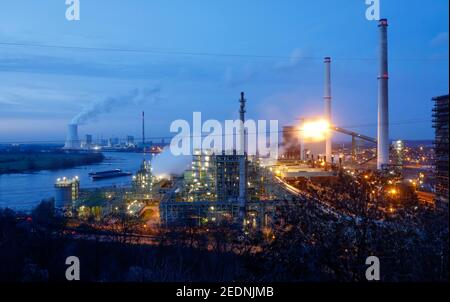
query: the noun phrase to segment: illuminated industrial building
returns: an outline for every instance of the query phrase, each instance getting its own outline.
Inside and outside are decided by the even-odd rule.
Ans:
[[[434,103],[433,114],[433,126],[435,129],[435,139],[434,143],[435,153],[435,176],[436,204],[439,206],[448,206],[449,198],[449,120],[449,96],[446,95],[433,98]]]
[[[183,189],[179,193],[174,193],[161,201],[160,206],[160,214],[163,224],[170,225],[192,225],[199,226],[209,222],[232,221],[239,216],[240,207],[239,202],[239,192],[240,185],[239,181],[240,169],[239,171],[241,157],[246,155],[236,155],[236,150],[231,154],[225,154],[215,155],[212,151],[204,150],[195,150],[194,153],[191,168],[184,173]]]
[[[273,205],[269,202],[275,198],[275,194],[267,190],[270,172],[260,166],[259,158],[255,157],[250,160],[246,160],[246,201],[245,216],[242,218],[242,208],[239,201],[240,193],[240,162],[245,155],[238,155],[236,151],[217,154],[205,155],[205,152],[195,154],[191,169],[185,172],[183,186],[186,193],[180,193],[174,192],[160,202],[160,214],[163,224],[170,225],[193,225],[198,226],[208,223],[226,221],[234,223],[241,223],[245,220],[251,221],[251,226],[263,226],[267,221],[268,209]],[[201,167],[208,162],[208,167]],[[210,161],[206,161],[207,155]],[[192,177],[198,175],[196,179]]]
[[[152,197],[153,179],[151,163],[150,161],[144,159],[138,172],[133,176],[133,180],[132,184],[134,195],[135,193],[136,198],[141,199],[148,199]]]
[[[191,168],[184,173],[184,177],[187,201],[197,201],[195,200],[211,201],[216,199],[215,190],[215,175],[214,166],[212,162],[212,158],[213,152],[209,150],[194,150],[193,159],[191,164]]]
[[[215,187],[216,185],[217,200],[224,201],[236,201],[239,197],[239,187],[240,165],[241,158],[246,156],[244,155],[237,155],[235,150],[232,154],[225,154],[225,152],[219,155],[214,155],[214,163],[216,172]]]
[[[396,169],[400,170],[403,168],[404,154],[405,149],[404,142],[400,140],[398,140],[393,143],[394,163],[393,163],[396,168]]]
[[[58,178],[55,184],[56,193],[55,198],[55,207],[60,209],[64,208],[68,208],[72,206],[73,202],[74,202],[79,198],[80,184],[79,178],[75,177],[71,179],[64,177],[62,178]]]
[[[260,181],[252,174],[249,178],[248,171],[249,163],[246,153],[242,154],[236,150],[215,154],[210,150],[194,150],[191,168],[184,173],[184,181],[183,188],[177,192],[173,192],[160,203],[161,218],[164,224],[168,224],[193,221],[197,224],[224,219],[230,219],[234,222],[244,223],[247,202],[263,192],[257,185]],[[245,122],[245,102],[244,93],[241,93],[240,104],[240,120]],[[240,129],[241,133],[241,146],[245,145],[244,129]]]

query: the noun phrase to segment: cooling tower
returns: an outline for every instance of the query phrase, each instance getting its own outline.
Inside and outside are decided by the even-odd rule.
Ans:
[[[68,131],[66,140],[64,148],[67,149],[80,149],[81,145],[78,135],[78,125],[76,124],[69,124],[68,127]]]

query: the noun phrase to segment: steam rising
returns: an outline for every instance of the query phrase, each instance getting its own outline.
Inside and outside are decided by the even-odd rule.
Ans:
[[[168,176],[173,174],[177,175],[181,175],[189,166],[191,162],[192,158],[191,156],[174,156],[171,152],[169,147],[165,147],[163,152],[158,155],[152,160],[153,174],[156,176]]]
[[[97,101],[92,103],[88,106],[81,112],[72,119],[71,124],[83,124],[98,117],[101,114],[110,112],[118,107],[122,107],[130,105],[139,105],[151,101],[155,101],[159,99],[158,95],[161,89],[159,87],[150,88],[140,89],[137,88],[132,90],[127,94],[121,96],[113,97],[109,97],[105,99]]]

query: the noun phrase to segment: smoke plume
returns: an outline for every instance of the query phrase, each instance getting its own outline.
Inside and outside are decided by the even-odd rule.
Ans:
[[[174,156],[171,151],[169,147],[165,147],[163,152],[159,154],[152,160],[153,174],[157,176],[168,176],[173,174],[177,175],[181,175],[189,166],[191,162],[192,158],[191,156],[184,156],[182,155],[178,156]]]
[[[128,106],[129,105],[138,105],[152,101],[160,100],[158,96],[161,90],[159,87],[154,87],[152,88],[147,88],[141,89],[137,88],[132,90],[128,93],[122,96],[110,97],[102,100],[96,101],[84,108],[82,112],[81,112],[72,119],[71,124],[83,124],[98,117],[100,115],[104,113],[108,113],[115,109],[115,108]]]

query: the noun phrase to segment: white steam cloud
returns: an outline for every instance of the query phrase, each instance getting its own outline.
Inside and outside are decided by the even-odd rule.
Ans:
[[[78,114],[72,119],[71,124],[83,124],[98,117],[101,114],[110,112],[116,108],[122,107],[130,105],[138,105],[150,102],[159,100],[160,87],[154,87],[152,88],[147,88],[141,89],[137,88],[132,90],[128,93],[121,96],[111,97],[102,100],[96,101],[92,103],[83,109],[83,111]]]
[[[167,176],[175,174],[176,175],[181,175],[189,166],[192,160],[192,156],[186,156],[182,155],[178,156],[174,156],[171,151],[169,147],[165,147],[163,151],[155,157],[152,161],[153,174],[157,176]]]

